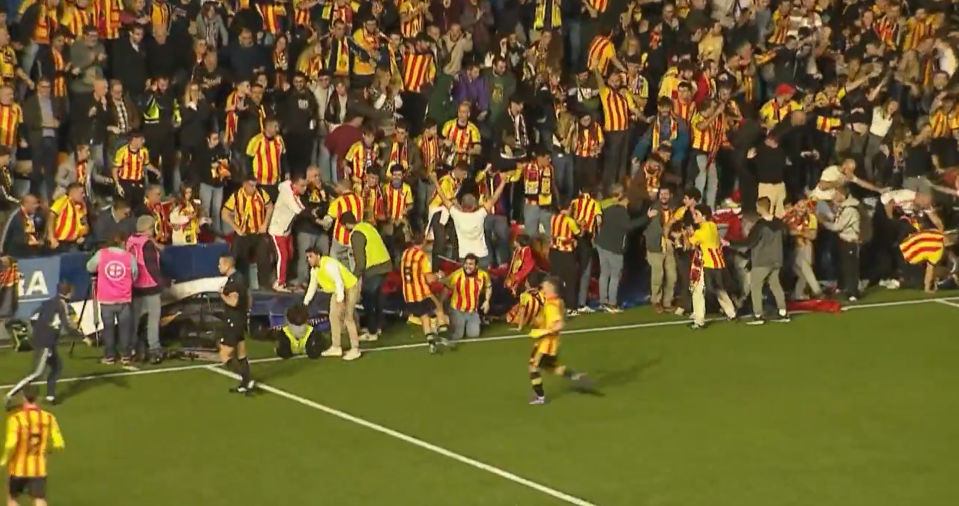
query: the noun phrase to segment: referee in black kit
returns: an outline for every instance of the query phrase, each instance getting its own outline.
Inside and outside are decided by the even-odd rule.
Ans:
[[[220,256],[218,267],[221,274],[228,277],[220,293],[224,306],[224,321],[225,325],[219,343],[219,351],[222,363],[229,369],[241,376],[240,384],[230,391],[236,393],[250,394],[256,385],[252,379],[245,341],[247,327],[250,298],[247,281],[242,274],[236,270],[234,257],[228,255]]]
[[[37,319],[33,326],[33,334],[31,343],[34,348],[34,369],[6,394],[7,410],[11,408],[12,399],[25,387],[42,376],[49,366],[49,373],[47,377],[47,388],[45,401],[50,404],[56,404],[55,386],[62,369],[62,362],[57,350],[61,329],[68,328],[74,331],[79,331],[70,318],[67,309],[70,300],[74,292],[72,285],[66,284],[60,284],[57,288],[57,296],[42,303]]]

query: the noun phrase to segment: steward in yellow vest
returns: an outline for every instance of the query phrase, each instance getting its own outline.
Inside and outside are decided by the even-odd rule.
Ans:
[[[392,270],[391,258],[379,231],[371,224],[364,222],[357,223],[356,218],[352,213],[344,213],[340,219],[340,223],[350,231],[350,244],[355,262],[353,273],[356,277],[363,279],[361,290],[361,297],[367,316],[364,329],[360,333],[360,340],[373,341],[377,340],[385,324],[383,312],[384,300],[383,287],[386,277]]]
[[[310,283],[304,298],[304,305],[309,305],[318,290],[331,295],[329,310],[331,345],[321,356],[328,357],[341,357],[349,362],[360,357],[359,336],[355,318],[355,308],[359,298],[359,281],[353,273],[335,258],[322,255],[311,247],[307,252],[307,262],[312,267]],[[344,326],[347,331],[352,348],[344,354],[341,344],[341,334]]]
[[[295,304],[288,309],[286,314],[287,324],[276,331],[276,355],[283,359],[288,359],[296,356],[305,355],[311,359],[318,359],[321,355],[323,344],[319,336],[320,332],[308,323],[308,311],[305,305]]]

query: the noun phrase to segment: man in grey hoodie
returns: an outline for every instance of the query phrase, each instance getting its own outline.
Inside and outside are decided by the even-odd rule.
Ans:
[[[851,196],[846,186],[836,187],[833,199],[838,208],[834,220],[823,220],[822,225],[829,230],[837,233],[839,240],[839,255],[842,285],[841,287],[850,302],[855,302],[859,296],[859,253],[861,237],[861,218],[858,200]]]
[[[631,230],[641,227],[645,221],[649,221],[649,216],[656,216],[651,212],[646,216],[631,220],[627,209],[628,201],[624,195],[624,187],[617,182],[610,186],[610,196],[612,203],[603,209],[603,221],[594,240],[600,263],[599,290],[601,309],[611,313],[616,313],[620,312],[617,305],[618,291],[623,265],[623,256],[626,236]]]
[[[784,238],[788,232],[786,225],[773,215],[771,200],[765,196],[757,200],[757,210],[760,218],[752,227],[746,239],[734,245],[748,248],[751,253],[750,290],[754,319],[748,322],[749,325],[759,325],[765,323],[763,312],[763,285],[768,285],[775,299],[778,310],[777,322],[789,322],[785,295],[779,279],[783,258]]]

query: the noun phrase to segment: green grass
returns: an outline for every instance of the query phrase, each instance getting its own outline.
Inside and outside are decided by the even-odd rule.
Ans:
[[[254,364],[254,373],[267,384],[297,397],[339,410],[601,506],[945,506],[959,503],[958,462],[959,368],[954,367],[959,345],[953,334],[959,308],[933,302],[850,311],[840,315],[799,315],[791,324],[760,327],[721,323],[695,333],[681,325],[576,333],[563,338],[562,358],[569,366],[590,372],[601,388],[602,396],[572,393],[561,379],[548,378],[549,406],[526,406],[529,389],[526,366],[530,342],[522,339],[467,343],[456,352],[433,358],[420,348],[370,353],[357,362],[295,360]],[[529,506],[566,504],[550,495],[269,392],[249,399],[226,394],[234,380],[200,369],[138,376],[116,377],[61,384],[68,401],[54,408],[66,435],[68,450],[51,458],[50,498],[55,504],[164,506],[173,504],[237,506],[268,503],[413,506]],[[583,329],[674,319],[643,308],[614,317],[599,315],[572,320],[572,326]],[[117,371],[94,362],[93,350],[82,350],[85,357],[67,361],[67,375]],[[13,382],[27,366],[27,356],[0,355],[0,382]],[[418,342],[411,329],[399,327],[380,346]],[[913,292],[870,296],[869,303],[917,297]],[[491,336],[511,333],[501,327],[484,330]],[[261,342],[253,350],[264,357],[269,347]]]

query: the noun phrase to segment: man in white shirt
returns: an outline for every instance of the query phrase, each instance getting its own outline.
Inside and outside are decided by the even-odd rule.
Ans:
[[[303,176],[297,175],[291,179],[281,182],[278,187],[278,195],[270,222],[268,226],[268,231],[277,254],[276,269],[276,280],[273,286],[274,290],[286,292],[290,290],[286,287],[288,266],[292,261],[293,253],[293,243],[291,235],[293,220],[305,209],[299,197],[307,190],[307,181]]]
[[[359,283],[357,278],[341,263],[333,257],[321,255],[318,251],[311,248],[307,252],[307,261],[311,268],[310,282],[303,302],[308,308],[318,289],[331,295],[329,313],[331,340],[331,346],[321,354],[325,357],[341,357],[349,362],[360,357],[358,328],[355,319],[355,309],[359,296]],[[344,354],[341,344],[342,329],[345,325],[351,344],[351,349]]]
[[[495,204],[499,199],[509,178],[503,177],[491,198],[487,199],[483,206],[477,207],[477,198],[470,194],[463,196],[461,205],[457,204],[449,199],[443,192],[437,192],[441,199],[444,206],[448,208],[456,233],[458,245],[457,255],[460,262],[464,262],[467,255],[472,254],[479,258],[478,263],[481,268],[488,268],[490,260],[485,234],[485,225],[486,219]],[[431,177],[436,184],[435,173]]]

